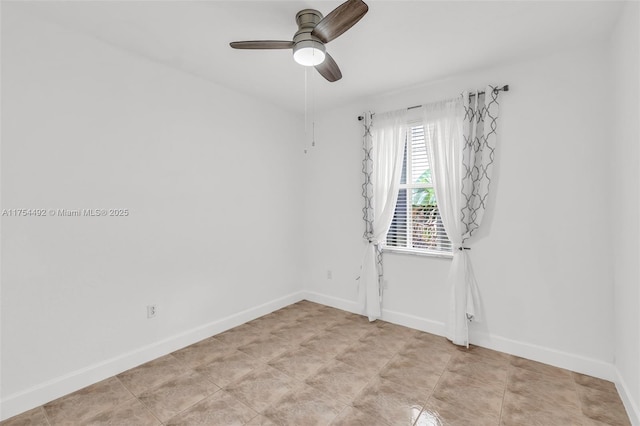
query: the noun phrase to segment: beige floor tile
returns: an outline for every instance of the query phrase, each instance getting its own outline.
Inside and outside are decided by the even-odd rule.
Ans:
[[[372,378],[372,375],[360,369],[337,360],[333,360],[305,381],[305,383],[318,389],[319,391],[336,398],[346,404],[350,404],[352,401]]]
[[[312,307],[311,308],[300,306],[294,304],[273,312],[281,318],[288,320],[297,320],[304,317],[308,315],[316,309]]]
[[[590,418],[585,416],[583,416],[582,421],[582,426],[611,426],[611,424],[601,422]]]
[[[343,316],[345,320],[359,321],[364,322],[369,322],[367,317],[363,315],[345,311],[343,311]]]
[[[532,426],[581,426],[583,422],[583,417],[579,407],[571,407],[566,405],[546,403],[533,398],[520,395],[507,391],[504,397],[501,419],[501,424],[507,426],[531,425]]]
[[[382,379],[377,379],[372,382],[364,389],[353,403],[353,407],[364,412],[372,418],[381,419],[388,424],[393,425],[412,425],[417,419],[429,395],[419,393],[410,387],[399,384]]]
[[[412,339],[405,334],[400,333],[394,334],[384,331],[378,331],[382,328],[375,328],[377,329],[366,334],[359,339],[362,343],[372,346],[376,346],[379,353],[384,353],[390,356],[394,355],[406,346]]]
[[[467,411],[465,407],[455,406],[431,397],[420,414],[415,424],[417,426],[439,426],[443,425],[452,426],[497,426],[499,422],[498,417],[487,416],[481,417],[472,412]]]
[[[172,353],[174,357],[192,368],[205,364],[218,357],[224,354],[234,351],[235,348],[220,341],[212,337],[201,341]]]
[[[384,367],[392,358],[395,352],[391,352],[386,349],[381,347],[370,341],[365,342],[361,341],[357,341],[335,357],[340,361],[358,368],[362,368],[369,373],[374,374]]]
[[[307,315],[307,313],[299,310],[293,309],[282,308],[282,309],[275,311],[269,314],[277,318],[284,323],[290,324]]]
[[[310,312],[323,310],[325,307],[324,305],[317,303],[305,299],[288,306],[287,308],[294,309],[299,309],[306,312]]]
[[[341,312],[335,309],[326,309],[311,313],[298,320],[299,323],[312,330],[320,331],[328,328],[336,324],[343,323],[343,322],[353,320],[354,317],[350,314],[345,312]]]
[[[240,346],[236,349],[248,355],[261,360],[267,362],[280,355],[292,348],[295,344],[287,340],[282,339],[275,336],[267,334],[267,335],[258,338],[245,345]]]
[[[191,370],[187,365],[171,355],[167,355],[156,359],[124,372],[117,376],[121,383],[135,395],[139,395],[144,392]]]
[[[206,398],[169,420],[166,424],[169,426],[229,426],[244,425],[258,414],[255,411],[223,390],[221,390]]]
[[[504,387],[492,385],[474,380],[470,378],[446,371],[442,376],[433,393],[433,397],[454,406],[467,407],[480,418],[488,418],[499,417],[501,409],[504,391]]]
[[[278,426],[266,417],[262,415],[257,415],[246,424],[248,426]]]
[[[514,366],[558,379],[569,379],[574,380],[570,371],[549,365],[534,361],[518,357],[513,357],[511,363]]]
[[[287,425],[299,425],[312,426],[329,425],[332,420],[346,407],[346,405],[330,398],[313,388],[308,386],[294,391],[286,395],[264,411],[263,415],[271,420],[276,424]]]
[[[310,338],[320,332],[318,328],[310,326],[302,322],[298,322],[288,325],[276,330],[271,333],[274,336],[287,342],[297,344]]]
[[[489,362],[485,362],[486,358],[481,357],[461,352],[453,355],[446,367],[447,371],[453,372],[457,374],[466,376],[484,382],[505,387],[508,375],[509,367],[505,362],[504,366],[497,366]]]
[[[266,365],[247,374],[237,381],[224,388],[233,396],[260,413],[290,391],[303,386],[300,382],[294,379],[282,372],[272,367]]]
[[[572,375],[576,384],[583,386],[600,390],[607,392],[617,392],[617,390],[614,383],[612,382],[585,375],[573,372]]]
[[[302,346],[313,351],[322,352],[334,356],[342,352],[357,341],[355,337],[338,333],[333,331],[324,331],[299,344]]]
[[[281,371],[298,380],[303,381],[316,372],[332,358],[326,353],[313,351],[304,347],[295,347],[269,362],[269,365]]]
[[[366,317],[304,300],[83,389],[2,422],[0,426],[33,425],[42,426],[109,425],[138,426],[169,421],[173,424],[198,425],[303,425],[316,424],[384,426],[397,425],[440,426],[494,426],[501,421],[503,425],[561,425],[606,426],[631,424],[613,383],[473,345],[467,348],[454,345],[445,338],[382,321],[369,322]]]
[[[433,365],[439,369],[444,370],[447,364],[455,353],[455,349],[451,348],[446,344],[438,343],[426,340],[418,339],[412,339],[397,353],[400,355]]]
[[[370,323],[359,319],[348,319],[336,323],[326,328],[326,330],[332,332],[345,335],[354,339],[358,339],[366,334],[376,327]]]
[[[366,412],[353,407],[349,406],[341,412],[331,424],[331,426],[388,426],[389,424],[383,419],[379,417],[374,417]]]
[[[134,397],[121,383],[117,378],[112,377],[53,401],[44,405],[44,409],[49,420],[52,425],[65,424],[72,422],[82,423],[102,412],[112,409]]]
[[[390,337],[401,338],[407,340],[416,337],[420,332],[416,330],[406,327],[384,321],[378,320],[375,322],[378,328],[377,332],[379,336],[384,337]]]
[[[295,319],[287,320],[280,315],[275,313],[271,313],[248,322],[247,325],[251,326],[269,333],[274,332],[281,328],[295,323]]]
[[[244,324],[226,331],[222,333],[215,335],[215,339],[235,348],[245,345],[257,339],[269,334],[269,333],[265,331],[246,324]]]
[[[49,422],[47,421],[46,416],[42,407],[38,407],[28,411],[21,414],[0,422],[0,426],[49,426]]]
[[[165,422],[177,414],[212,394],[216,392],[219,388],[205,376],[194,371],[178,377],[142,394],[139,398],[154,415],[163,422]]]
[[[471,345],[467,348],[460,346],[454,345],[449,342],[453,348],[457,351],[476,356],[483,357],[485,362],[493,362],[497,366],[502,366],[506,363],[512,363],[514,357],[511,355],[486,348],[481,347],[473,345]]]
[[[381,378],[404,385],[410,386],[418,393],[429,396],[434,389],[440,378],[443,371],[441,366],[416,361],[415,359],[402,356],[396,356],[381,370],[379,374]]]
[[[137,399],[132,399],[110,410],[101,413],[82,424],[88,426],[122,426],[126,425],[145,426],[161,426],[162,423]]]
[[[622,402],[619,396],[616,392],[607,391],[581,386],[577,386],[577,390],[580,400],[583,413],[588,418],[614,426],[625,426],[630,425],[630,423]]]
[[[345,317],[349,316],[354,315],[354,314],[350,312],[344,311],[341,309],[336,308],[329,306],[316,303],[317,306],[318,304],[318,311],[336,318],[341,317]]]
[[[223,355],[215,359],[210,362],[195,369],[198,372],[208,376],[216,385],[223,387],[237,380],[255,369],[262,367],[265,363],[240,351],[234,349],[234,351]]]
[[[320,332],[334,325],[347,320],[347,318],[343,315],[337,315],[332,312],[318,312],[309,314],[304,317],[298,319],[297,322],[299,325],[311,331]]]
[[[552,405],[560,404],[570,407],[580,407],[578,393],[576,392],[577,386],[569,375],[569,379],[563,375],[547,375],[516,367],[512,367],[509,373],[507,384],[507,390],[513,393]]]
[[[440,350],[453,353],[461,348],[455,345],[446,339],[445,337],[439,336],[429,333],[417,331],[414,335],[413,340],[424,344],[424,346],[431,348],[434,350]]]

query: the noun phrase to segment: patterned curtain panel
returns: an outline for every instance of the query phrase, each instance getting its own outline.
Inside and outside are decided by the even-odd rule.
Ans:
[[[464,121],[464,147],[462,161],[463,165],[462,192],[464,199],[462,210],[462,222],[465,227],[465,233],[463,237],[463,243],[471,238],[480,225],[486,208],[486,204],[490,189],[496,141],[496,132],[499,107],[497,100],[499,91],[489,85],[483,93],[463,94],[465,116]]]
[[[478,287],[473,270],[469,253],[469,244],[472,237],[481,224],[490,190],[496,140],[496,132],[498,113],[498,90],[489,85],[484,92],[465,93],[459,98],[425,106],[423,121],[427,130],[425,139],[433,171],[433,183],[445,230],[454,247],[454,255],[449,274],[448,283],[450,290],[450,306],[447,323],[447,337],[455,344],[468,346],[468,323],[480,319],[480,303]]]

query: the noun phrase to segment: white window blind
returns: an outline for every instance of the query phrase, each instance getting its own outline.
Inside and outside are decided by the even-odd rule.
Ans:
[[[424,127],[421,125],[409,127],[403,162],[403,167],[397,205],[394,214],[393,220],[387,235],[385,248],[397,251],[439,255],[448,255],[452,253],[452,246],[447,236],[439,213],[431,176],[431,171],[426,149]]]

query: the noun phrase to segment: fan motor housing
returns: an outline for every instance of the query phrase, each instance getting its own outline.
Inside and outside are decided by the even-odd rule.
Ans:
[[[321,12],[313,9],[303,9],[296,14],[296,19],[299,29],[294,35],[293,42],[296,43],[307,40],[315,41],[321,43],[323,43],[318,38],[311,35],[311,33],[317,24],[322,20],[323,16]]]
[[[300,29],[307,27],[314,28],[317,24],[323,17],[322,13],[314,9],[303,9],[296,14],[296,21]]]

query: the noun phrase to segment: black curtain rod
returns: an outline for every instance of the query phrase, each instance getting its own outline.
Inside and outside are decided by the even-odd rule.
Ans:
[[[505,92],[509,91],[509,85],[505,85],[499,88],[494,88],[493,93],[497,93],[501,91],[505,91]],[[409,110],[422,107],[424,105],[415,105],[417,106],[408,107],[407,110]],[[361,121],[365,118],[362,116],[358,116],[358,121]],[[469,96],[470,97],[476,96],[476,92],[472,93],[470,93]],[[482,91],[481,92],[477,92],[478,95],[484,94],[486,92]]]

